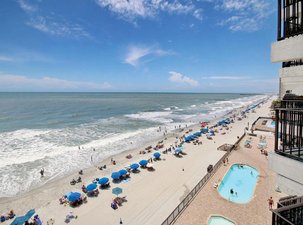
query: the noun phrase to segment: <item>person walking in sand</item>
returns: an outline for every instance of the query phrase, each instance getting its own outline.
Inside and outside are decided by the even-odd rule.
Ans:
[[[271,196],[267,201],[268,201],[269,210],[271,210],[273,206],[274,202]]]
[[[44,169],[43,167],[40,171],[41,178],[42,177],[44,177]]]

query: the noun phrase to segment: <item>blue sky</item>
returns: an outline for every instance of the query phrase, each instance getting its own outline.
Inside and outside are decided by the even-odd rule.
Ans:
[[[274,0],[129,0],[0,0],[0,91],[113,91],[208,92],[276,92],[278,88],[278,73],[279,65],[270,64],[270,44],[276,40],[276,5]]]

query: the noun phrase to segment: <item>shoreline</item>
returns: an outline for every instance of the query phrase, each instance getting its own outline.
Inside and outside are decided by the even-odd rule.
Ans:
[[[115,161],[122,162],[122,167],[126,167],[125,163],[134,160],[134,154],[136,158],[140,157],[144,157],[145,154],[138,154],[138,152],[145,149],[145,146],[153,146],[157,145],[159,141],[168,142],[170,138],[172,142],[176,136],[181,137],[183,136],[185,132],[191,129],[194,131],[189,133],[192,133],[201,129],[200,123],[196,123],[182,128],[177,128],[170,133],[160,138],[156,138],[154,141],[144,143],[143,147],[141,143],[139,147],[135,147],[109,156],[93,164],[102,165],[111,166],[111,158],[119,159]],[[0,211],[1,209],[1,205],[5,203],[9,203],[21,198],[25,198],[35,193],[43,190],[49,188],[53,188],[53,186],[64,181],[65,183],[68,177],[70,181],[71,180],[80,176],[82,177],[82,181],[91,176],[87,175],[92,173],[96,170],[101,172],[105,171],[109,174],[103,176],[110,176],[111,172],[107,169],[102,171],[102,170],[97,169],[95,165],[91,165],[91,166],[84,168],[78,168],[77,171],[72,171],[68,174],[62,176],[51,178],[51,181],[47,181],[43,184],[36,188],[31,189],[11,197],[0,197]],[[217,121],[225,118],[229,116],[234,114],[238,114],[242,109],[247,107],[248,105],[238,108],[234,109],[221,116],[208,121],[209,125],[214,125]],[[146,153],[145,155],[151,157],[154,151],[153,148],[151,153]],[[85,175],[79,175],[78,172],[81,169],[82,169]],[[131,154],[133,157],[130,159],[126,159],[125,156]],[[163,148],[158,151],[162,151],[165,149]],[[74,185],[69,185],[72,187]]]
[[[65,193],[72,190],[80,191],[82,183],[71,186],[68,182],[73,178],[77,178],[79,173],[73,173],[69,175],[50,182],[42,186],[20,195],[14,197],[4,198],[0,199],[0,210],[4,212],[13,208],[15,209],[14,206],[19,205],[18,209],[16,210],[17,214],[25,212],[30,208],[47,208],[49,204],[57,203],[57,210],[60,206],[57,199],[58,199]],[[144,149],[146,146],[151,145],[153,146],[159,142],[157,141],[164,140],[165,147],[159,151],[163,151],[168,146],[174,142],[176,136],[181,137],[186,130],[192,129],[193,131],[200,130],[200,124],[195,124],[180,131],[172,133],[165,137],[156,140],[149,144],[145,144],[145,147],[142,146],[122,152],[114,156],[111,156],[97,163],[100,165],[107,164],[107,169],[102,171],[97,169],[93,166],[84,170],[84,174],[82,178],[83,183],[88,184],[88,181],[97,177],[108,176],[114,171],[128,166],[132,163],[137,162],[143,158],[147,159],[151,157],[154,151],[145,155],[139,154],[139,151]],[[233,110],[222,117],[226,117],[239,111],[241,108]],[[117,161],[117,165],[111,165],[109,160],[113,157]],[[198,148],[189,144],[185,144],[186,148]],[[210,122],[210,125],[219,120],[221,118],[216,118]],[[128,154],[132,154],[133,158],[129,159],[124,158]],[[146,171],[142,171],[142,176],[146,177]],[[137,178],[138,180],[141,174],[137,175],[131,175]],[[206,147],[210,144],[204,144],[203,142],[202,148]],[[235,121],[235,124],[239,125],[241,121]],[[166,158],[172,157],[169,155],[163,155]],[[164,160],[161,162],[154,163],[160,166],[160,165]],[[216,155],[224,154],[218,151]],[[230,139],[223,141],[228,143]],[[224,138],[224,136],[219,135],[218,137]],[[198,179],[195,175],[193,179]],[[240,132],[244,132],[242,128]],[[176,161],[173,156],[173,161]],[[171,164],[172,162],[166,162]],[[86,205],[90,205],[90,201],[89,203]],[[267,100],[271,98],[267,98]],[[167,138],[167,140],[163,139]],[[80,208],[81,211],[82,206]]]

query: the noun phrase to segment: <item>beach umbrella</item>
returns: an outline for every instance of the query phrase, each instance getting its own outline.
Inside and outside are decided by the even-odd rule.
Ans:
[[[64,197],[67,198],[74,192],[69,192],[65,194]]]
[[[119,172],[121,177],[122,176],[123,176],[127,174],[128,173],[127,170],[123,169],[122,168]]]
[[[81,195],[79,192],[70,192],[65,195],[66,196],[68,201],[73,202],[79,199],[80,199]]]
[[[30,210],[23,216],[16,217],[10,225],[22,225],[32,217],[35,213],[35,209],[32,209]]]
[[[139,164],[135,164],[137,163],[130,165],[130,168],[133,170],[135,170],[139,168]]]
[[[119,179],[120,177],[120,173],[118,172],[113,172],[111,176],[113,179]]]
[[[184,139],[185,141],[189,141],[192,140],[188,137],[185,137]]]
[[[180,153],[183,151],[179,148],[178,147],[175,151],[175,153],[179,154]]]
[[[112,193],[118,196],[118,195],[122,193],[122,189],[123,188],[117,187],[112,189]]]
[[[200,131],[203,133],[207,133],[208,132],[208,128],[205,128]]]
[[[90,184],[86,187],[86,189],[89,193],[90,192],[96,189],[97,188],[97,184],[93,183],[92,183]]]
[[[160,158],[161,154],[158,152],[156,152],[153,154],[155,158],[158,158],[156,159]]]
[[[106,177],[102,177],[104,178],[100,178],[98,182],[100,185],[104,185],[108,183],[109,181],[110,180]]]
[[[148,162],[147,160],[142,160],[138,163],[142,166],[146,166]]]
[[[196,132],[192,135],[197,136],[198,136],[202,133],[199,132]]]

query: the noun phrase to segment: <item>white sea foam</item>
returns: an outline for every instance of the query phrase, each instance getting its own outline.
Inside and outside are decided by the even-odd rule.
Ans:
[[[140,112],[126,115],[120,118],[112,117],[77,126],[60,129],[21,129],[16,131],[0,133],[0,175],[0,197],[8,197],[40,185],[51,180],[76,170],[90,166],[105,158],[118,153],[162,137],[162,133],[157,131],[159,125],[164,126],[171,133],[180,123],[183,126],[204,120],[214,116],[223,115],[234,109],[253,104],[265,98],[265,96],[251,96],[227,101],[216,102],[192,107],[181,109],[175,106],[171,106],[158,112]],[[128,128],[131,125],[135,126],[134,120],[146,121],[156,123],[154,127],[150,127],[145,129],[133,127],[132,129]],[[47,180],[40,179],[39,170],[44,166],[46,173]],[[77,148],[80,144],[81,148]]]
[[[174,120],[170,119],[170,114],[171,116],[172,112],[164,111],[166,112],[141,112],[134,114],[129,114],[124,116],[134,119],[145,120],[155,122],[164,123],[162,124],[169,123],[174,122],[172,121]]]

